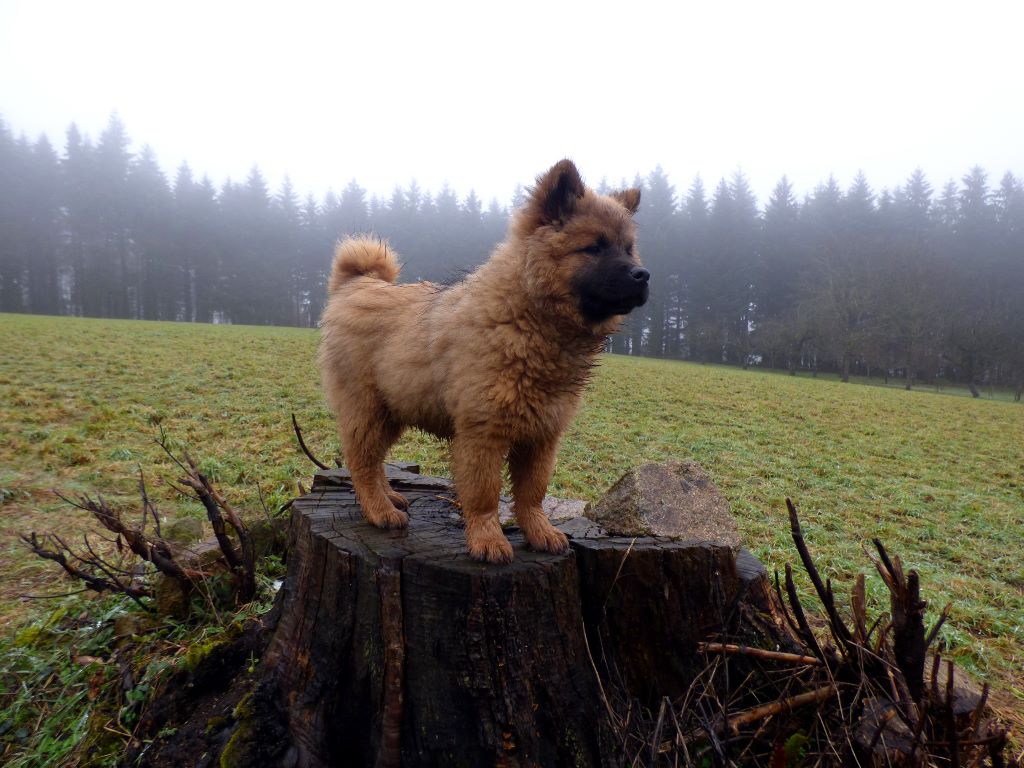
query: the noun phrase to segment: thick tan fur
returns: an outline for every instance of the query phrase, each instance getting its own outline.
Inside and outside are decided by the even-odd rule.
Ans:
[[[336,248],[328,289],[331,294],[335,293],[346,280],[362,276],[371,276],[383,281],[393,283],[397,280],[400,268],[397,259],[391,250],[387,247],[387,243],[372,237],[363,236],[340,241]]]
[[[558,165],[541,178],[526,206],[514,215],[507,237],[480,268],[455,285],[443,287],[427,283],[397,285],[397,257],[385,242],[365,237],[346,240],[337,249],[330,282],[331,294],[321,320],[322,337],[319,355],[325,394],[337,418],[345,459],[366,519],[378,527],[398,528],[407,524],[405,499],[390,489],[381,466],[387,452],[406,427],[417,427],[452,441],[452,471],[465,518],[468,547],[473,558],[497,563],[512,560],[512,550],[497,517],[503,463],[507,458],[514,499],[514,513],[531,547],[556,553],[568,548],[566,537],[552,526],[540,507],[554,467],[560,437],[577,410],[586,373],[621,319],[620,315],[592,323],[581,316],[573,290],[574,276],[586,266],[587,254],[578,252],[599,237],[628,244],[631,254],[635,227],[631,217],[640,198],[634,189],[614,197],[598,195],[579,184],[579,197],[571,197],[571,214],[559,220],[559,209],[545,210]]]

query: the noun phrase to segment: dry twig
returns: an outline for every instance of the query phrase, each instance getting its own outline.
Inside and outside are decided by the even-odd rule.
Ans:
[[[710,653],[723,653],[749,656],[767,660],[793,664],[818,665],[822,663],[818,658],[814,656],[797,654],[775,651],[754,647],[726,643],[702,642],[698,644],[698,651]]]
[[[331,469],[315,457],[305,443],[302,433],[294,413],[292,413],[291,418],[294,432],[300,447],[303,452],[312,463],[322,470]]]
[[[22,535],[21,539],[37,556],[57,563],[69,575],[83,582],[87,589],[101,593],[107,591],[118,592],[126,595],[142,607],[149,609],[140,599],[151,595],[148,589],[133,585],[130,579],[126,582],[116,577],[98,556],[94,559],[84,558],[73,553],[63,540],[52,534],[46,535],[41,539],[33,532],[28,536]],[[69,561],[68,556],[85,566],[81,568]],[[43,545],[47,539],[55,549],[48,549]],[[98,576],[88,568],[99,570],[105,576]]]

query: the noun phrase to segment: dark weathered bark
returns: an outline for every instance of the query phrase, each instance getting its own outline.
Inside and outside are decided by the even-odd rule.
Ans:
[[[880,556],[876,565],[890,593],[891,614],[893,638],[893,649],[896,662],[905,679],[910,695],[914,701],[920,701],[924,693],[925,685],[924,673],[927,649],[931,639],[926,636],[924,618],[927,602],[921,599],[918,573],[912,570],[905,574],[899,557],[890,558],[879,539],[873,540]],[[944,611],[942,621],[946,620]]]
[[[529,553],[517,532],[509,535],[517,550],[515,563],[504,567],[479,564],[467,558],[450,482],[394,472],[395,486],[410,500],[411,525],[406,531],[380,531],[364,523],[342,470],[319,474],[312,493],[293,504],[293,543],[279,626],[268,649],[266,665],[277,675],[300,765],[491,765],[506,760],[511,764],[600,764],[602,732],[596,681],[587,656],[574,556]]]
[[[673,699],[684,694],[704,661],[694,656],[698,642],[721,630],[729,621],[739,587],[735,553],[727,547],[701,542],[604,536],[597,525],[582,517],[561,526],[572,538],[582,589],[582,611],[596,665],[605,677],[620,679],[629,693],[652,707],[665,695]]]

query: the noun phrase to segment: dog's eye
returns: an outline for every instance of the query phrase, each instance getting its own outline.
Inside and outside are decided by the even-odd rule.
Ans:
[[[585,253],[592,255],[597,255],[608,247],[608,241],[604,236],[600,236],[595,243],[579,250]]]

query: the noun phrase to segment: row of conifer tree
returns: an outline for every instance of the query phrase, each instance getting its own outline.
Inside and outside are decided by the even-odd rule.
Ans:
[[[1024,387],[1024,184],[1009,171],[995,184],[977,166],[936,190],[918,169],[899,187],[874,191],[862,173],[845,189],[832,176],[801,198],[783,177],[762,207],[741,172],[707,190],[699,177],[679,193],[660,167],[627,183],[644,188],[638,219],[640,254],[652,274],[651,299],[609,343],[611,351],[727,364],[902,377],[906,382],[952,380],[970,385]],[[504,233],[511,208],[492,201],[486,207],[473,192],[461,197],[447,186],[432,194],[413,183],[384,198],[370,196],[356,181],[321,198],[299,195],[287,179],[274,193],[256,166],[244,181],[215,185],[183,164],[169,181],[149,146],[133,152],[125,127],[115,114],[94,142],[71,125],[59,152],[45,135],[31,142],[0,121],[0,311],[142,319],[312,326],[324,305],[326,276],[335,240],[346,233],[371,232],[388,237],[404,258],[403,279],[447,280],[481,262]],[[511,209],[521,201],[526,190],[515,189]]]

